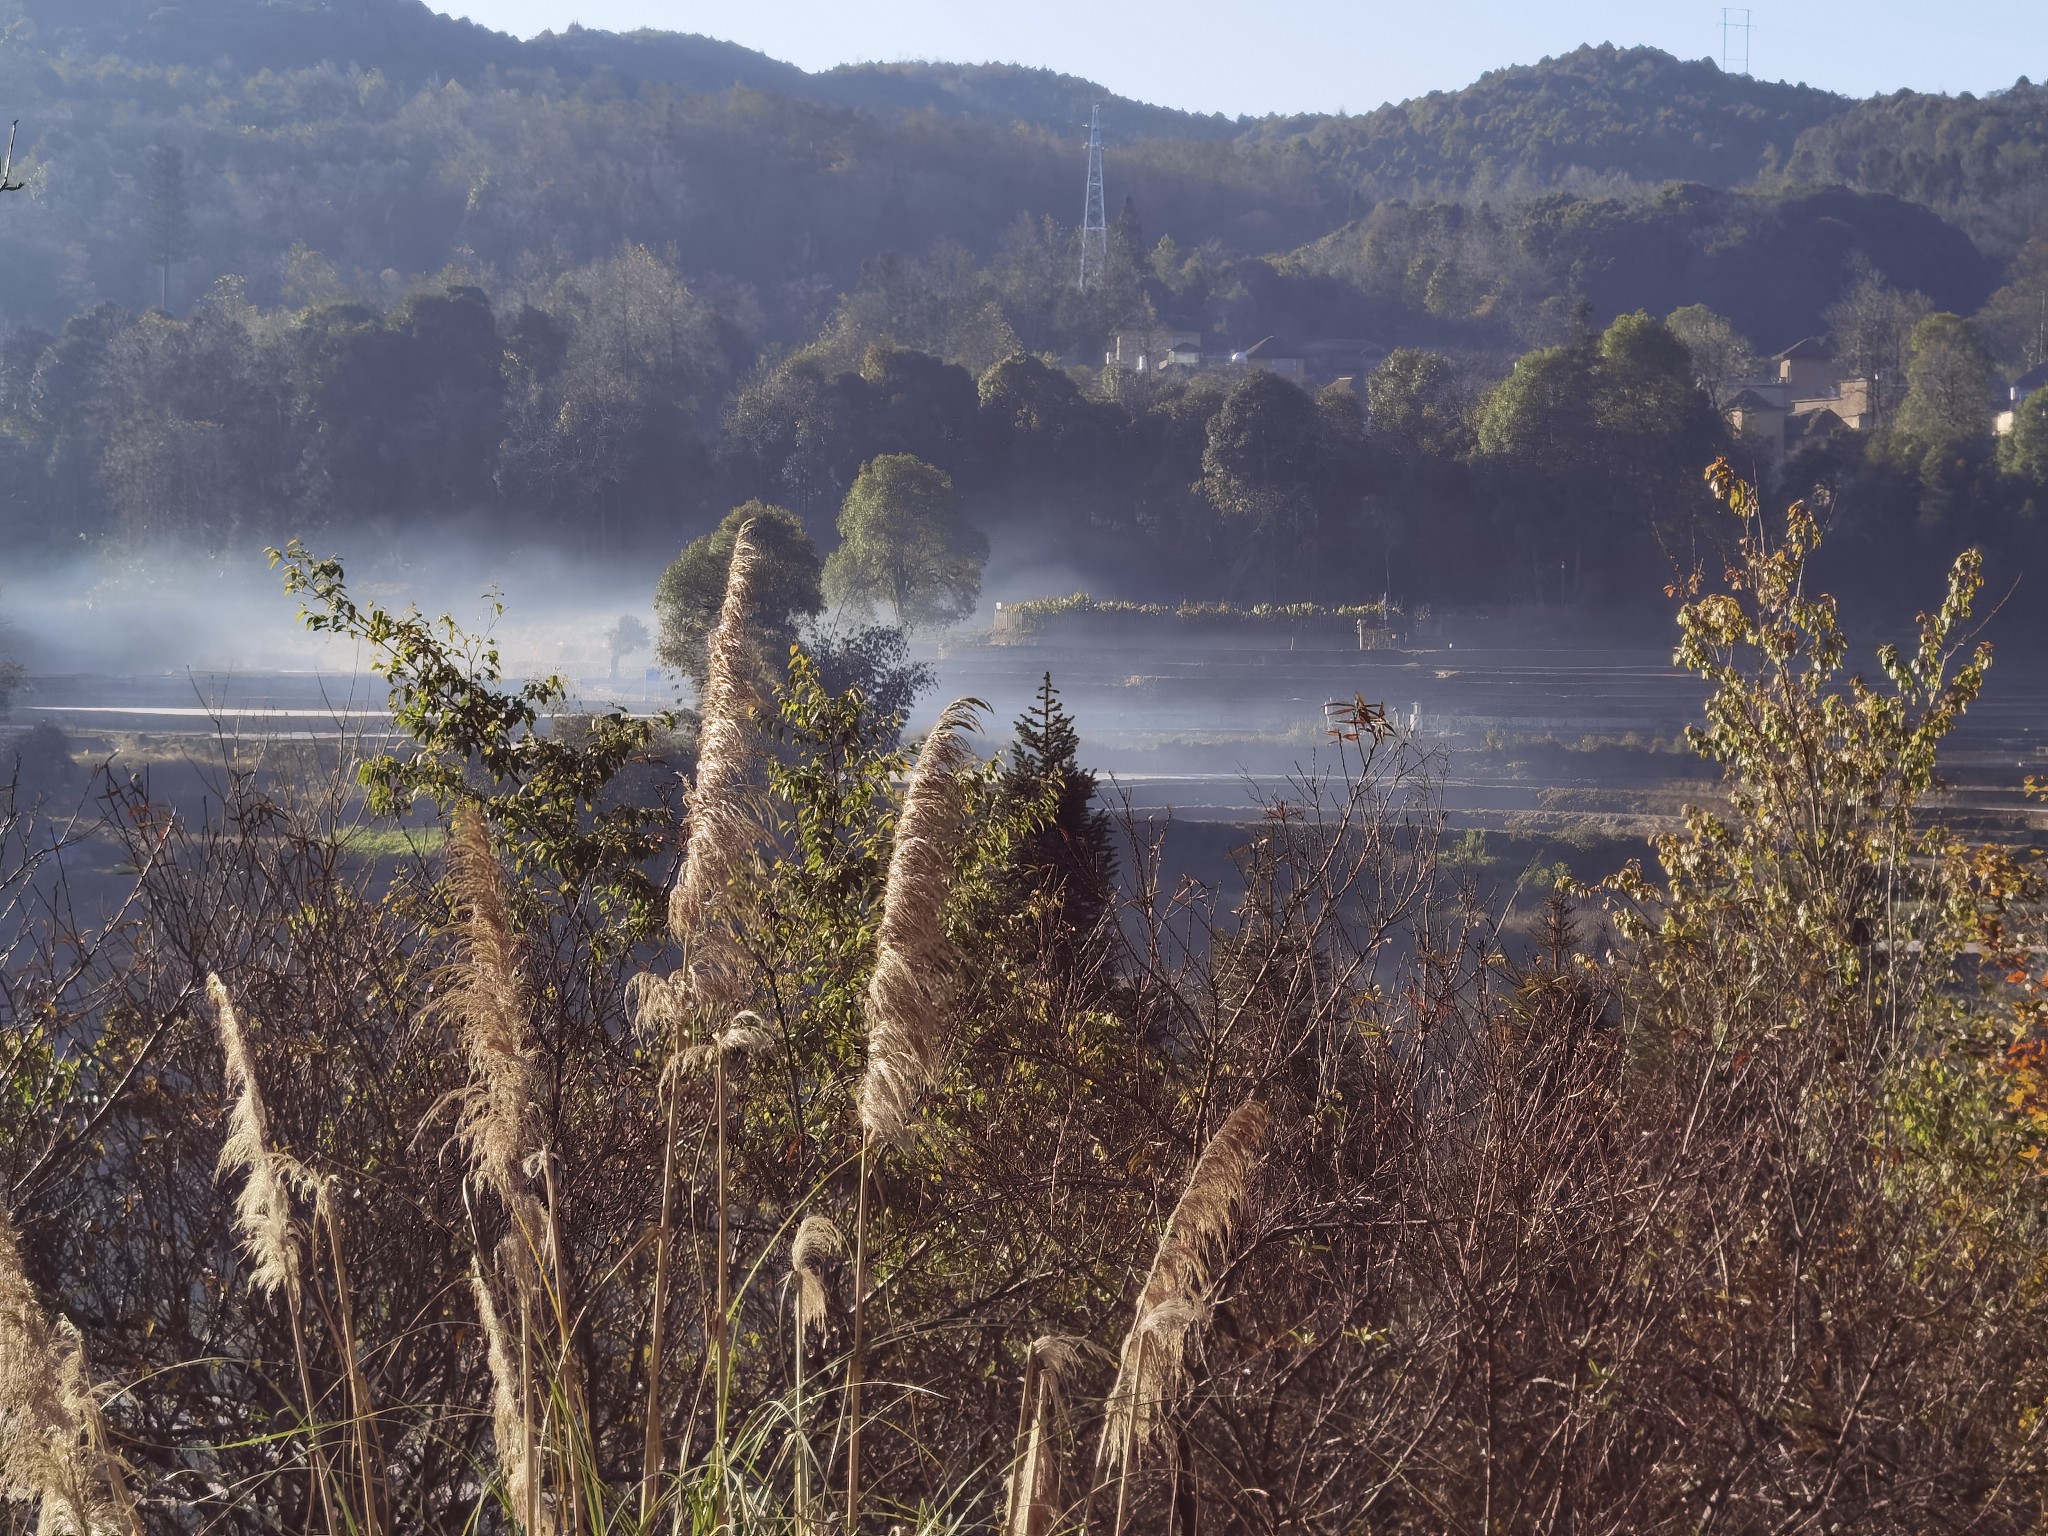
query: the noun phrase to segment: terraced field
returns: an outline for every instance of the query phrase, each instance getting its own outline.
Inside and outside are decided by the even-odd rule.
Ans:
[[[1119,654],[1113,647],[1053,643],[960,648],[943,662],[945,689],[985,697],[1005,718],[1019,710],[1048,669],[1084,733],[1091,759],[1145,806],[1170,807],[1182,818],[1244,819],[1248,779],[1276,784],[1326,746],[1324,704],[1363,696],[1424,747],[1441,751],[1447,803],[1456,826],[1559,832],[1590,821],[1614,832],[1640,833],[1673,820],[1684,802],[1711,793],[1711,770],[1682,745],[1682,728],[1699,717],[1706,685],[1672,668],[1667,650],[1515,644],[1479,632],[1476,642],[1438,641],[1426,648],[1390,652],[1187,647],[1167,654]],[[2048,828],[2048,816],[2027,806],[2020,789],[2028,771],[2048,771],[2048,670],[2001,660],[1944,758],[1950,817],[1987,834],[2023,838]]]
[[[1260,819],[1260,796],[1287,795],[1292,775],[1330,764],[1325,703],[1361,698],[1384,709],[1406,738],[1432,755],[1453,830],[1476,831],[1527,858],[1561,857],[1596,868],[1713,792],[1712,772],[1683,746],[1679,732],[1699,715],[1705,685],[1672,669],[1667,651],[1647,647],[1565,646],[1475,626],[1406,650],[1288,649],[1279,641],[1128,647],[1105,641],[955,644],[938,656],[941,696],[980,696],[1001,726],[1023,710],[1048,670],[1082,729],[1086,758],[1139,815],[1169,814],[1203,845],[1225,846],[1235,830]],[[287,672],[195,676],[183,673],[39,678],[15,711],[14,722],[55,721],[78,760],[149,764],[175,798],[187,792],[187,762],[218,761],[222,735],[247,745],[383,737],[382,689],[376,680]],[[2028,771],[2048,772],[2048,665],[2002,658],[1945,756],[1945,812],[1955,824],[1987,837],[2048,841],[2048,813],[2027,804],[2020,789]],[[643,706],[663,685],[584,680],[584,696]]]

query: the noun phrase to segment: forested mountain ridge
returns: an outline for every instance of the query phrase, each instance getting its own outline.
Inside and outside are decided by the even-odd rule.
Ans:
[[[642,29],[621,34],[574,25],[521,40],[430,9],[420,0],[203,0],[172,6],[112,0],[86,8],[45,0],[18,0],[13,8],[34,25],[33,42],[53,52],[126,58],[214,71],[293,70],[329,64],[374,71],[410,86],[453,80],[474,87],[496,72],[526,75],[541,89],[544,74],[569,87],[600,79],[611,90],[662,87],[685,92],[722,92],[736,87],[879,113],[924,110],[1066,130],[1086,122],[1089,105],[1103,104],[1129,137],[1231,138],[1243,125],[1221,116],[1175,110],[1123,98],[1090,81],[1048,70],[1001,64],[861,63],[813,73],[738,44],[697,34]]]
[[[1579,303],[1602,317],[1643,309],[1660,314],[1691,304],[1708,304],[1768,352],[1789,346],[1814,330],[1855,272],[1870,267],[1903,289],[1924,293],[1938,308],[1973,314],[1996,285],[2000,265],[1982,253],[1964,232],[1923,206],[1895,196],[1836,187],[1771,193],[1675,183],[1648,195],[1587,197],[1556,191],[1520,202],[1392,201],[1291,254],[1278,264],[1284,273],[1335,278],[1385,315],[1427,315],[1446,322],[1481,322],[1531,338],[1560,333]]]
[[[1014,238],[1019,217],[1071,226],[1079,205],[1080,131],[1090,103],[1104,105],[1113,203],[1130,198],[1145,238],[1223,259],[1309,247],[1397,198],[1490,207],[1497,218],[1546,193],[1572,192],[1608,222],[1673,180],[1729,191],[1762,177],[1780,193],[1825,178],[1925,202],[1932,186],[1945,216],[2010,232],[2014,221],[1973,209],[1974,187],[2011,201],[2025,168],[2014,153],[1943,178],[1924,167],[1958,162],[1941,146],[1879,154],[1887,123],[1945,144],[1952,117],[1989,114],[2015,146],[2048,140],[2046,93],[2023,88],[1981,101],[1916,98],[1860,106],[1811,88],[1756,81],[1650,50],[1594,46],[1364,115],[1236,121],[1126,102],[1074,77],[1004,65],[867,64],[813,74],[709,37],[571,29],[521,42],[405,0],[198,0],[175,8],[122,0],[87,7],[16,0],[0,44],[0,93],[17,115],[37,213],[0,221],[6,316],[49,326],[96,301],[193,300],[217,274],[236,273],[260,301],[290,296],[287,255],[309,246],[367,296],[395,300],[409,278],[454,264],[506,278],[603,258],[628,241],[664,249],[707,292],[757,341],[800,342],[878,253],[922,255],[943,241],[984,257]],[[192,216],[170,280],[149,281],[139,170],[146,150],[160,140],[182,151]],[[1889,271],[1892,260],[1866,245],[1859,214],[1835,242]],[[1952,265],[1953,244],[1933,232],[1920,257]]]
[[[1495,69],[1464,89],[1438,92],[1356,116],[1317,116],[1267,121],[1252,130],[1258,138],[1298,140],[1325,171],[1364,198],[1524,193],[1554,186],[1696,181],[1726,188],[1744,184],[1785,157],[1801,134],[1842,114],[1849,101],[1820,89],[1725,74],[1709,60],[1683,61],[1656,49],[1589,45],[1537,65]]]
[[[1980,241],[2002,251],[2018,247],[2048,208],[2048,89],[2021,78],[2011,89],[1981,97],[1966,93],[1951,97],[1905,91],[1859,103],[1802,133],[1775,181],[1784,185],[1842,183],[1913,199],[1963,222]]]

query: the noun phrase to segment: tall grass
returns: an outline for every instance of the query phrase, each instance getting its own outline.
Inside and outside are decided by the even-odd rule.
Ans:
[[[510,1228],[478,1263],[473,1284],[493,1387],[493,1419],[502,1478],[528,1536],[554,1530],[563,1513],[571,1530],[580,1528],[581,1498],[571,1459],[559,1450],[575,1440],[581,1416],[575,1384],[572,1333],[566,1307],[566,1266],[552,1207],[535,1175],[549,1164],[540,1129],[528,999],[520,968],[520,942],[504,876],[482,813],[464,806],[454,814],[447,848],[447,884],[457,912],[457,958],[445,969],[435,1013],[456,1034],[468,1063],[469,1081],[460,1096],[457,1133],[475,1185],[497,1197]],[[535,1387],[542,1323],[554,1326],[554,1365],[562,1389],[562,1412],[544,1437]],[[513,1318],[507,1319],[492,1294],[494,1280],[510,1295]],[[559,1442],[551,1458],[547,1438]]]
[[[916,1105],[939,1066],[949,1035],[948,1012],[958,956],[944,926],[944,908],[953,883],[956,855],[967,814],[967,770],[976,759],[962,737],[979,726],[980,701],[960,699],[947,708],[924,739],[910,774],[894,834],[875,961],[866,993],[867,1047],[859,1103],[863,1130],[857,1185],[852,1308],[853,1334],[846,1393],[847,1447],[845,1518],[849,1531],[858,1525],[871,1163],[877,1146],[899,1146],[911,1133]]]
[[[49,1536],[104,1536],[115,1531],[141,1536],[140,1518],[127,1488],[123,1465],[110,1448],[79,1332],[66,1318],[52,1318],[38,1301],[24,1271],[19,1238],[10,1215],[0,1207],[0,1481],[8,1498],[38,1510],[38,1531]]]
[[[674,1259],[680,1102],[676,1078],[694,1019],[719,1019],[733,1007],[741,989],[740,962],[726,912],[735,882],[761,835],[747,798],[761,752],[749,617],[758,552],[749,522],[735,536],[719,618],[707,639],[707,676],[699,700],[697,772],[687,795],[684,857],[669,899],[669,928],[682,956],[678,971],[665,979],[639,978],[644,1016],[659,1028],[667,1058],[662,1081],[666,1100],[662,1179],[651,1298],[641,1485],[641,1519],[653,1519],[664,1462],[662,1391],[668,1305]],[[725,1078],[722,1053],[714,1053],[722,1125]],[[726,1274],[725,1243],[721,1237],[720,1275]]]
[[[1271,1116],[1261,1102],[1248,1098],[1236,1108],[1205,1146],[1164,1229],[1121,1350],[1118,1373],[1107,1404],[1096,1465],[1097,1488],[1111,1475],[1117,1480],[1116,1533],[1124,1528],[1130,1474],[1145,1445],[1162,1440],[1174,1408],[1191,1383],[1191,1360],[1209,1323],[1208,1293],[1217,1263],[1227,1252],[1253,1176],[1264,1155]]]

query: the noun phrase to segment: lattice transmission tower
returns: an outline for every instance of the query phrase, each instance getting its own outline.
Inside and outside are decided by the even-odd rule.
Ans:
[[[1746,8],[1722,7],[1722,70],[1724,74],[1735,73],[1747,76],[1750,72],[1751,9]]]
[[[1108,254],[1108,235],[1104,189],[1100,111],[1099,105],[1091,108],[1087,186],[1080,245],[1078,285],[1083,290],[1106,269]]]

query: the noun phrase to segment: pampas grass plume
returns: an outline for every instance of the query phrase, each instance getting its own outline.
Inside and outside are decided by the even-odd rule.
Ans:
[[[823,1333],[827,1322],[828,1298],[825,1270],[828,1263],[842,1260],[847,1252],[845,1238],[839,1227],[828,1218],[811,1214],[800,1223],[792,1243],[790,1260],[791,1272],[797,1283],[797,1320],[802,1342],[808,1344]]]
[[[10,1217],[0,1208],[0,1482],[9,1500],[40,1505],[38,1529],[42,1536],[139,1536],[140,1527],[120,1463],[108,1445],[98,1403],[89,1379],[82,1341],[68,1320],[50,1321],[25,1276],[18,1238]]]
[[[246,1176],[236,1202],[236,1223],[244,1249],[253,1261],[250,1285],[268,1297],[283,1289],[288,1305],[297,1306],[300,1294],[300,1258],[291,1216],[289,1164],[275,1152],[270,1140],[267,1113],[248,1040],[230,995],[218,975],[208,974],[206,986],[224,1058],[227,1086],[237,1095],[217,1167],[219,1175],[241,1172]]]
[[[1271,1122],[1266,1108],[1249,1098],[1230,1115],[1205,1146],[1168,1221],[1121,1350],[1119,1372],[1108,1405],[1097,1467],[1127,1468],[1138,1449],[1161,1433],[1170,1407],[1184,1395],[1190,1384],[1189,1361],[1208,1319],[1206,1298],[1216,1266],[1227,1253],[1252,1177],[1263,1157]]]
[[[949,1034],[946,1015],[957,958],[944,930],[943,911],[952,883],[955,853],[966,821],[966,770],[975,759],[962,734],[978,727],[979,700],[960,700],[949,706],[924,739],[909,779],[894,838],[874,967],[867,992],[868,1050],[859,1108],[865,1131],[877,1142],[894,1146],[907,1138],[917,1101],[937,1071]]]
[[[692,1072],[766,1052],[775,1046],[777,1038],[757,1013],[746,1011],[737,1015],[727,1027],[707,1041],[687,1048],[678,1057],[679,1071]]]
[[[753,576],[759,557],[749,522],[735,536],[720,617],[708,637],[706,682],[700,697],[697,771],[687,796],[685,857],[668,905],[671,935],[691,956],[688,982],[693,991],[729,981],[730,960],[710,938],[709,925],[720,894],[727,890],[754,846],[759,832],[745,802],[760,749],[752,716],[758,699],[750,677],[755,664],[748,628]]]
[[[511,915],[502,867],[493,851],[485,818],[472,806],[456,809],[448,842],[448,880],[459,912],[457,959],[444,973],[444,989],[435,1011],[456,1030],[468,1060],[471,1081],[462,1096],[458,1131],[477,1177],[525,1222],[535,1200],[528,1168],[537,1149],[533,1102],[534,1072],[527,1040],[527,1002],[519,968],[519,946]],[[539,1239],[536,1226],[526,1234],[530,1242]]]

